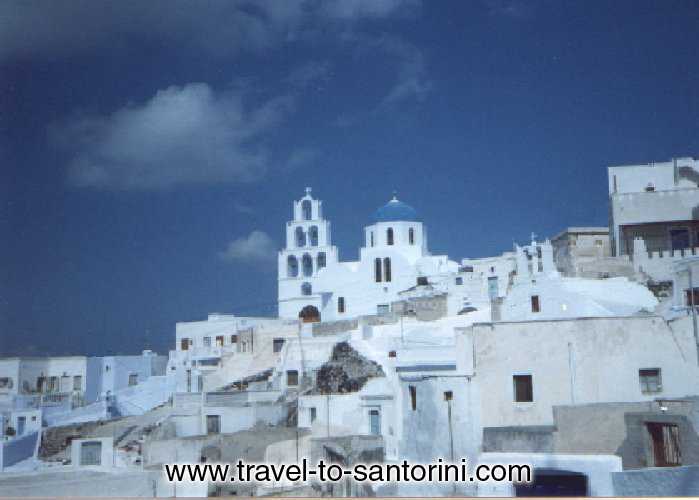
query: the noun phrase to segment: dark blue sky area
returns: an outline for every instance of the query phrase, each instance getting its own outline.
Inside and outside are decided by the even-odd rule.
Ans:
[[[699,6],[696,1],[534,2],[514,1],[428,2],[388,0],[329,1],[73,2],[7,1],[0,4],[0,290],[0,354],[130,354],[148,346],[163,352],[174,345],[174,322],[204,318],[211,311],[272,315],[276,313],[276,250],[283,245],[284,222],[291,217],[291,203],[308,184],[322,200],[343,259],[354,259],[370,214],[397,190],[399,198],[415,207],[428,224],[431,250],[456,259],[500,254],[533,232],[548,237],[571,225],[607,225],[606,166],[697,155]]]

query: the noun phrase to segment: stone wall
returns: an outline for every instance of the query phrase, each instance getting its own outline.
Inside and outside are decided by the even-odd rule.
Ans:
[[[682,467],[658,468],[618,472],[612,472],[614,495],[626,497],[670,497],[699,496],[699,466],[686,466]]]

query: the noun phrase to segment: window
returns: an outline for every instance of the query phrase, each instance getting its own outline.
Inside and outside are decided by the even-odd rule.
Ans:
[[[297,386],[298,384],[298,371],[294,370],[288,370],[287,373],[287,386]]]
[[[343,297],[338,297],[338,313],[344,313],[345,311],[345,298]]]
[[[461,277],[456,277],[455,280],[455,285],[463,285],[463,278]]]
[[[392,279],[391,274],[391,262],[390,258],[386,257],[383,261],[384,269],[384,281],[387,282],[391,282]]]
[[[685,300],[687,306],[699,306],[699,288],[695,287],[691,290],[689,289],[685,289]]]
[[[532,375],[513,375],[514,402],[533,402],[533,394]]]
[[[393,245],[394,243],[394,233],[392,228],[388,228],[387,231],[387,245]]]
[[[318,270],[323,268],[326,267],[326,256],[325,252],[319,252],[317,256],[317,268]]]
[[[49,392],[58,392],[59,390],[59,381],[58,377],[53,376],[55,377],[49,377]],[[106,366],[106,371],[108,371],[110,366]]]
[[[370,426],[370,433],[373,435],[380,435],[381,433],[380,411],[378,409],[374,409],[369,411]]]
[[[206,418],[207,434],[219,434],[221,429],[220,424],[220,415],[207,415]]]
[[[681,458],[679,432],[678,426],[674,424],[653,422],[646,424],[651,443],[651,454],[652,462],[649,466],[662,467],[681,466]]]
[[[381,304],[377,305],[377,314],[380,315],[387,315],[389,312],[389,305],[387,304]]]
[[[411,407],[412,411],[416,411],[416,387],[414,386],[409,386],[409,390],[411,402]]]
[[[416,280],[417,287],[418,286],[427,286],[428,284],[428,278],[424,276],[418,276]]]
[[[375,282],[378,282],[377,283],[382,281],[382,263],[380,258],[376,258],[375,261]]]
[[[305,296],[310,296],[312,293],[312,286],[309,282],[304,282],[301,286],[301,294]]]
[[[304,231],[302,227],[300,227],[300,226],[296,228],[295,233],[296,246],[299,247],[304,247],[306,244],[306,236]]]
[[[655,188],[653,184],[652,183],[648,183],[646,187],[645,186],[645,191],[648,192],[654,192],[655,190]]]
[[[639,380],[642,393],[647,394],[662,392],[661,373],[660,368],[648,368],[639,370]]]
[[[495,267],[493,266],[491,267],[490,268],[490,272],[493,273],[495,272]]]
[[[182,338],[181,340],[181,344],[180,346],[182,351],[186,351],[189,349],[190,341],[190,340],[186,338]]]
[[[673,229],[669,230],[671,247],[672,251],[677,250],[685,249],[690,247],[689,236],[689,230],[685,228],[680,228],[678,229]]]
[[[312,205],[310,200],[304,200],[302,203],[302,218],[305,220],[311,220],[312,216]]]
[[[12,389],[13,385],[13,379],[9,377],[0,377],[0,389]]]
[[[594,241],[595,246],[602,247],[604,242],[601,240],[598,239]]]
[[[465,272],[472,273],[474,270],[473,266],[461,266],[463,267],[460,270],[461,272]]]
[[[238,340],[238,335],[234,334],[230,337],[231,344],[237,344]]]
[[[222,336],[216,336],[216,346],[221,347],[224,345],[224,337]]]
[[[540,311],[540,304],[539,297],[538,295],[534,295],[532,296],[531,297],[531,312],[535,313],[539,313]]]
[[[310,417],[310,423],[312,423],[316,420],[317,416],[317,411],[315,407],[311,407],[310,409],[309,407]]]
[[[453,391],[445,391],[444,394],[444,400],[447,401],[452,401],[453,399]]]
[[[99,441],[89,441],[81,443],[80,452],[80,465],[86,466],[93,465],[101,465],[101,459],[102,443]]]
[[[318,246],[318,229],[316,226],[312,226],[309,230],[309,235],[310,245],[313,246]]]
[[[281,351],[285,341],[283,338],[276,338],[274,339],[273,340],[273,352],[277,353]]]
[[[287,257],[287,276],[291,278],[299,276],[298,275],[298,262],[295,256],[291,255]]]
[[[372,230],[370,233],[370,246],[373,247],[374,245],[374,233]]]
[[[313,272],[313,262],[312,258],[309,254],[305,254],[302,259],[302,270],[303,276],[308,277],[312,276]]]
[[[138,384],[138,374],[131,374],[129,375],[128,384],[130,386],[134,386]]]
[[[210,347],[211,345],[211,337],[204,337],[203,339],[203,343],[204,347]]]
[[[409,244],[412,245],[414,245],[414,230],[413,228],[409,228],[408,235]]]
[[[73,390],[76,391],[81,391],[82,389],[82,376],[78,375],[77,375],[73,377]]]

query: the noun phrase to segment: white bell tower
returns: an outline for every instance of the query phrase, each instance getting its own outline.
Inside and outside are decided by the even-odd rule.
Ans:
[[[322,308],[322,299],[314,286],[318,273],[328,266],[336,264],[338,260],[337,248],[331,244],[331,223],[323,218],[322,209],[322,201],[313,198],[310,187],[306,187],[305,196],[293,203],[293,220],[286,223],[286,247],[278,253],[278,299],[279,317],[284,318],[298,318],[302,309],[307,306],[315,307],[319,313]]]

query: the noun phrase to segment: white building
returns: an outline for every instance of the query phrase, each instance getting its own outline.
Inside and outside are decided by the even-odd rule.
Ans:
[[[394,198],[374,213],[370,224],[364,228],[365,242],[358,261],[340,262],[337,247],[332,245],[330,223],[323,218],[321,201],[313,198],[308,187],[305,196],[294,203],[294,219],[287,223],[285,248],[279,253],[279,290],[278,301],[280,318],[303,318],[308,321],[345,319],[359,316],[389,313],[391,302],[400,300],[399,293],[416,285],[418,277],[426,278],[431,282],[441,282],[456,274],[459,265],[449,260],[447,256],[432,256],[428,250],[426,229],[414,208]]]
[[[62,356],[58,357],[20,357],[0,359],[0,395],[35,394],[62,393],[82,393],[85,388],[86,360],[85,356]]]
[[[620,256],[627,255],[631,257],[636,269],[645,273],[654,281],[671,281],[672,261],[696,253],[699,246],[699,226],[697,210],[699,203],[699,161],[692,158],[677,158],[668,162],[652,163],[641,165],[618,166],[608,167],[610,207],[610,234],[613,255]]]
[[[598,275],[591,276],[589,267],[603,259],[610,257],[611,252],[608,227],[569,227],[551,239],[554,252],[554,259],[557,268],[564,276],[577,277],[602,277]]]

